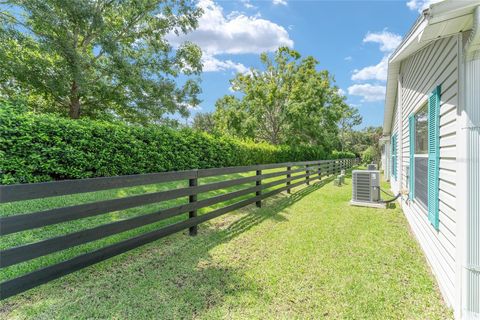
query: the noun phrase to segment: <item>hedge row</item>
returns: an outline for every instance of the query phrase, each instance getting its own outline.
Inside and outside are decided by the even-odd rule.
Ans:
[[[49,115],[19,114],[3,109],[0,113],[0,183],[5,184],[39,182],[44,181],[133,174],[178,170],[246,165],[331,158],[354,157],[351,153],[337,153],[329,156],[320,148],[297,148],[281,147],[264,144],[242,142],[223,137],[216,137],[188,129],[176,130],[160,126],[142,127],[108,123],[89,120],[71,120]]]

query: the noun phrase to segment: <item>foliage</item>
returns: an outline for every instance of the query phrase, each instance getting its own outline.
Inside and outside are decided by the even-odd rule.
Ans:
[[[12,112],[10,108],[1,108],[0,113],[0,180],[1,184],[20,183],[131,174],[200,168],[220,167],[294,161],[326,159],[330,156],[320,147],[300,147],[275,146],[264,143],[244,142],[221,136],[217,137],[189,129],[176,130],[163,126],[154,125],[143,127],[117,123],[117,124],[85,119],[74,121],[50,115],[36,115],[29,113],[19,114]]]
[[[348,133],[353,131],[353,127],[360,125],[362,122],[362,117],[356,108],[352,108],[344,107],[344,113],[342,117],[339,122],[339,134],[340,144],[343,151],[347,146],[347,142],[346,140]],[[345,150],[353,150],[348,148]]]
[[[265,141],[272,144],[303,145],[316,145],[321,146],[327,150],[333,150],[338,144],[337,134],[339,121],[355,111],[345,103],[345,99],[339,92],[330,73],[326,70],[317,71],[318,62],[311,56],[302,59],[298,52],[286,47],[280,47],[271,59],[265,52],[260,58],[265,70],[251,69],[249,73],[242,74],[238,73],[231,82],[233,90],[242,94],[240,99],[232,95],[225,96],[217,101],[215,115],[216,124],[219,131],[236,137],[252,139],[256,141]]]
[[[361,157],[362,162],[366,164],[373,163],[376,161],[378,161],[378,157],[376,157],[375,147],[374,146],[370,146],[362,152]]]
[[[360,156],[370,145],[373,149],[373,159],[377,161],[380,159],[380,148],[379,141],[382,136],[382,127],[367,127],[362,130],[358,131],[346,131],[345,133],[343,146],[345,150],[349,150]]]
[[[206,113],[199,112],[197,113],[196,113],[193,119],[192,127],[194,130],[203,131],[211,134],[215,132],[215,120],[212,113]]]
[[[188,31],[196,27],[200,12],[191,0],[124,0],[65,1],[53,0],[6,0],[1,2],[0,11],[0,96],[14,102],[23,101],[34,111],[55,113],[73,118],[86,117],[101,119],[121,118],[131,122],[161,122],[165,114],[189,115],[188,107],[199,103],[197,96],[200,92],[197,77],[201,70],[201,51],[196,45],[186,43],[174,50],[167,40],[168,36]],[[184,74],[182,86],[175,79]]]
[[[341,151],[333,150],[329,158],[332,159],[352,158],[355,158],[356,156],[354,153],[346,151]]]

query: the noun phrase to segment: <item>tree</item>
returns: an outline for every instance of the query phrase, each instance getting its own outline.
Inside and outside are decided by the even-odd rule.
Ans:
[[[382,136],[382,127],[368,127],[358,131],[347,131],[345,135],[344,144],[344,148],[355,153],[359,156],[368,148],[373,147],[368,151],[376,161],[380,158],[381,149],[380,151],[379,141]]]
[[[192,128],[196,130],[203,131],[209,133],[214,133],[215,129],[215,120],[212,113],[203,113],[200,112],[196,113],[193,119]]]
[[[242,107],[242,101],[234,96],[232,95],[225,95],[225,96],[217,100],[215,104],[215,111],[213,115],[214,117],[216,129],[220,132],[237,138],[253,140],[255,137],[255,131],[254,129],[256,121],[247,112],[249,111]]]
[[[196,28],[198,18],[201,13],[190,0],[94,0],[90,1],[36,0],[1,0],[0,8],[0,97],[23,98],[35,102],[32,108],[64,114],[76,119],[82,116],[97,118],[120,118],[135,122],[149,122],[160,121],[164,115],[177,113],[187,117],[189,106],[199,104],[197,96],[200,90],[196,77],[201,71],[201,49],[190,43],[186,43],[174,50],[167,40],[167,35],[178,34]],[[187,77],[180,87],[175,80],[182,74]]]
[[[327,70],[317,71],[318,62],[311,56],[302,59],[298,52],[286,47],[282,47],[277,50],[272,58],[264,52],[260,58],[265,70],[251,69],[249,73],[239,74],[230,82],[234,91],[241,93],[241,99],[234,96],[226,96],[217,101],[215,113],[216,124],[220,131],[226,133],[243,138],[249,138],[259,141],[264,141],[274,144],[303,145],[322,145],[328,150],[333,149],[338,143],[337,133],[338,129],[337,123],[350,108],[345,102],[345,98],[340,95],[332,77]]]
[[[375,163],[373,162],[378,161],[379,158],[376,157],[376,153],[375,148],[374,146],[368,146],[361,154],[361,158],[364,164]]]
[[[343,115],[339,122],[339,135],[341,148],[341,152],[342,151],[346,150],[351,151],[353,150],[344,148],[347,146],[346,135],[348,132],[352,132],[353,127],[360,125],[362,122],[362,116],[359,114],[358,109],[349,107],[344,105],[343,108]]]

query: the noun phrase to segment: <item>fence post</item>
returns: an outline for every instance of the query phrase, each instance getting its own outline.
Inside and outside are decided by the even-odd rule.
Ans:
[[[194,236],[197,235],[198,229],[198,225],[195,225],[189,228],[189,232],[190,236]],[[198,184],[198,179],[196,178],[191,178],[193,179],[189,179],[189,187],[196,187]],[[197,194],[195,193],[189,195],[189,203],[193,203],[197,201]],[[189,218],[193,218],[197,216],[197,210],[195,209],[196,210],[189,211]]]
[[[256,202],[256,207],[261,208],[262,206],[261,200],[257,201]],[[256,186],[260,186],[262,184],[261,179],[257,179],[259,180],[256,180]],[[256,175],[258,176],[262,174],[262,170],[256,170]],[[261,190],[257,190],[259,191],[256,191],[256,196],[260,196],[261,194]]]
[[[306,184],[309,185],[310,185],[309,176],[309,171],[310,173],[309,169],[309,165],[308,164],[304,167],[306,167],[306,172],[305,170],[306,174],[306,178],[305,176]]]
[[[290,174],[291,168],[292,167],[288,166],[287,169],[288,172],[286,177],[287,179],[291,178],[291,172]],[[287,190],[288,195],[289,194],[291,193],[291,189],[289,187]],[[292,183],[289,181],[286,182],[287,187]]]
[[[320,182],[322,176],[321,169],[321,163],[319,163],[318,166],[318,178]]]

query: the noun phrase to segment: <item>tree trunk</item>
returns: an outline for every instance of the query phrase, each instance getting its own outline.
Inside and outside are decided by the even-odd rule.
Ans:
[[[70,94],[70,106],[69,115],[71,119],[78,119],[80,116],[80,102],[79,91],[79,87],[75,79],[72,83]]]

